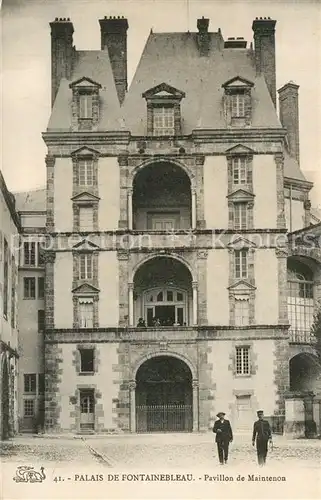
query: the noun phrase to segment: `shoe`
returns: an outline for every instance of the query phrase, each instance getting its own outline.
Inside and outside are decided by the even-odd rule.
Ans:
[[[220,462],[220,465],[224,465],[224,463],[222,462]]]

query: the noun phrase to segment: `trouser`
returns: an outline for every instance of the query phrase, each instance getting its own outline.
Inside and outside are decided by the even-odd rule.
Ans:
[[[266,463],[266,459],[268,450],[268,441],[264,439],[265,440],[261,440],[257,439],[256,444],[257,451],[258,463],[259,465],[263,465]]]
[[[225,462],[223,461],[227,462],[228,458],[229,442],[229,440],[221,440],[217,442],[217,447],[218,451],[219,461],[221,464]]]

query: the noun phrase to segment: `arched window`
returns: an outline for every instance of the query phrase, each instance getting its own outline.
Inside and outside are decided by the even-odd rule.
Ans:
[[[301,336],[305,337],[309,332],[313,323],[314,311],[313,286],[313,272],[308,267],[301,263],[296,263],[288,266],[288,274],[287,278],[288,282],[288,314],[291,332],[295,339],[300,340]]]
[[[186,291],[174,288],[157,288],[146,291],[144,294],[144,311],[145,321],[147,326],[183,326],[187,324],[187,309],[188,297]]]

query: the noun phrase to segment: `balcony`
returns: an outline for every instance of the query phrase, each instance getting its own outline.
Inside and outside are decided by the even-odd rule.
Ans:
[[[316,343],[316,339],[314,335],[312,334],[310,330],[292,330],[292,328],[289,332],[290,336],[290,343],[299,344],[314,344]]]

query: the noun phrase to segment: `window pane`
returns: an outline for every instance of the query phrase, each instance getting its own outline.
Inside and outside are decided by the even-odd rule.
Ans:
[[[40,277],[39,279],[38,277],[38,297],[39,299],[43,299],[44,297],[44,277]]]
[[[30,399],[31,400],[27,399],[29,400],[24,400],[24,416],[27,417],[33,417],[35,414],[35,404],[34,400]]]
[[[36,393],[36,374],[25,374],[24,377],[24,392],[29,393]]]
[[[167,291],[167,301],[173,301],[173,292],[171,291]]]
[[[33,266],[36,264],[36,243],[34,242],[25,242],[24,245],[24,265]]]
[[[236,374],[243,375],[247,375],[250,373],[249,352],[249,348],[247,347],[237,347],[236,350]]]
[[[236,299],[235,302],[235,322],[236,326],[241,326],[248,325],[249,323],[249,302],[248,300],[244,300]]]
[[[93,184],[93,161],[90,159],[79,160],[79,173],[78,177],[80,186],[92,186]]]
[[[38,310],[38,332],[43,332],[45,327],[45,314],[44,310]]]
[[[153,129],[154,135],[158,136],[167,135],[174,135],[174,107],[153,107]]]
[[[92,254],[80,254],[79,261],[79,279],[92,279],[92,269],[93,263],[92,258]]]
[[[80,303],[79,306],[79,319],[80,327],[83,328],[93,328],[93,303]]]
[[[92,349],[82,349],[78,352],[80,352],[80,356],[81,362],[80,371],[83,372],[93,372],[94,370],[94,350]]]
[[[27,299],[35,299],[36,297],[36,278],[24,278],[24,298]]]
[[[80,95],[79,98],[79,117],[82,118],[92,118],[92,96],[88,95]]]

